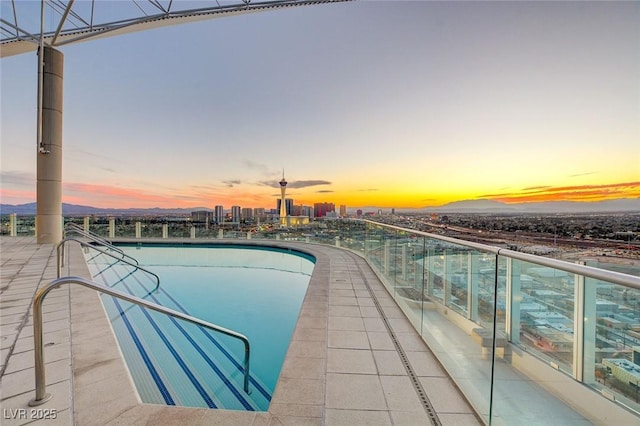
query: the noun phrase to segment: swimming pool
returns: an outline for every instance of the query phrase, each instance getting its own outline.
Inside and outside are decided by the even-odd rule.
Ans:
[[[121,247],[125,252],[138,260],[141,266],[160,276],[161,286],[154,292],[155,283],[152,276],[123,264],[114,264],[113,259],[90,251],[86,255],[93,280],[246,335],[251,343],[250,396],[243,391],[243,345],[233,338],[103,295],[102,300],[132,377],[143,402],[186,406],[267,411],[299,313],[314,265],[314,258],[303,253],[274,247],[223,245],[134,245]]]

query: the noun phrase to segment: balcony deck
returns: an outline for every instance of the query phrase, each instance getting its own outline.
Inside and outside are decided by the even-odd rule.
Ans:
[[[235,424],[243,425],[280,424],[430,424],[432,415],[440,424],[471,425],[481,423],[471,407],[365,261],[348,251],[314,244],[282,243],[287,246],[295,246],[315,254],[317,261],[293,337],[269,411],[260,413],[163,406],[140,403],[96,291],[74,286],[64,286],[51,292],[44,303],[44,334],[47,390],[54,398],[34,410],[26,404],[34,397],[34,365],[31,301],[38,287],[56,278],[55,248],[50,245],[37,245],[34,237],[0,237],[2,260],[1,306],[2,326],[1,348],[3,425],[32,423],[37,417],[56,416],[55,421],[43,417],[39,421],[48,424]],[[70,244],[70,260],[64,274],[90,278],[79,246]],[[411,378],[416,378],[424,393],[421,398]]]

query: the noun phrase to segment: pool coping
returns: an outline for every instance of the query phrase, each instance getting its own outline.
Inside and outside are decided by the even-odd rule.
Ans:
[[[125,362],[98,293],[90,289],[74,286],[71,291],[71,322],[73,373],[74,419],[77,424],[105,424],[112,423],[139,424],[170,424],[178,421],[188,423],[255,424],[256,418],[269,417],[267,412],[247,412],[230,410],[158,405],[145,403],[141,401]],[[81,277],[91,279],[88,268],[85,262]],[[183,241],[161,241],[167,244],[183,244]],[[98,404],[95,400],[95,395],[100,395]]]

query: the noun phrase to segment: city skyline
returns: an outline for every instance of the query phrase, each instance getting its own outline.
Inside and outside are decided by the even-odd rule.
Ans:
[[[420,208],[469,199],[487,199],[509,203],[559,200],[582,201],[640,197],[640,78],[640,8],[632,3],[505,3],[358,2],[305,7],[222,18],[93,41],[61,48],[65,56],[63,202],[104,208],[195,207],[223,204],[262,208],[276,204],[281,170],[287,168],[287,195],[305,206],[324,201],[355,207]],[[35,119],[36,55],[27,54],[2,59],[2,204],[21,204],[35,201]]]

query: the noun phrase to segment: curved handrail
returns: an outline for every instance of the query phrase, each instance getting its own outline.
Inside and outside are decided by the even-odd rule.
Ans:
[[[250,342],[245,335],[174,310],[113,289],[80,277],[63,277],[52,281],[38,290],[33,300],[34,348],[36,395],[34,399],[29,402],[29,406],[38,406],[50,400],[52,396],[46,393],[45,372],[43,341],[42,308],[42,304],[47,294],[52,290],[59,287],[63,284],[78,284],[112,296],[185,321],[219,332],[242,341],[244,345],[245,354],[244,361],[244,391],[249,395]]]
[[[74,223],[67,223],[65,226],[65,232],[69,227],[69,230],[77,231],[88,237],[105,244],[105,245],[109,245],[113,246],[112,241],[99,235],[94,232],[87,230],[80,226]]]
[[[137,265],[139,264],[137,260],[133,257],[127,254],[121,249],[113,244],[111,241],[104,238],[92,232],[84,230],[77,225],[72,223],[66,225],[65,230],[65,237],[67,236],[67,232],[74,232],[97,243],[117,252],[124,258],[125,257],[129,258],[133,262]]]
[[[154,291],[159,287],[160,283],[160,279],[158,275],[138,265],[116,256],[91,244],[89,244],[81,240],[74,238],[68,237],[63,239],[58,243],[57,248],[57,277],[60,278],[63,264],[64,244],[68,241],[74,241],[78,243],[82,246],[91,248],[115,259],[126,264],[149,274],[156,278],[156,286],[153,291]]]

